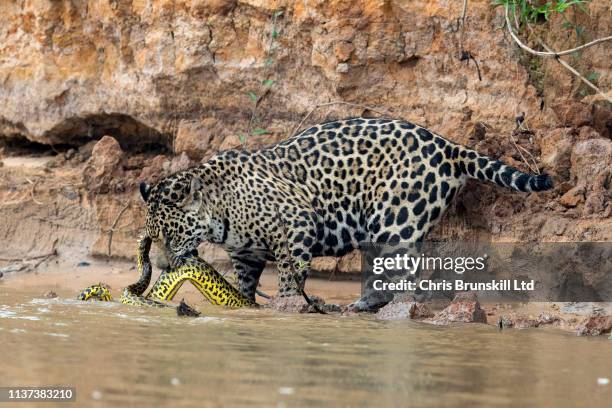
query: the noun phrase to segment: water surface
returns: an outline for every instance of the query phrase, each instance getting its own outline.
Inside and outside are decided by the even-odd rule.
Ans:
[[[186,407],[265,406],[281,407],[308,406],[407,406],[430,407],[455,406],[546,406],[555,407],[608,406],[612,398],[612,385],[597,385],[597,378],[612,378],[612,342],[602,338],[579,338],[561,331],[544,329],[499,331],[492,326],[478,325],[438,327],[412,321],[382,322],[368,316],[349,317],[313,315],[285,315],[266,310],[228,310],[207,305],[197,305],[206,317],[178,318],[173,311],[137,308],[111,303],[85,303],[64,298],[40,299],[40,291],[15,290],[7,291],[0,287],[0,342],[2,361],[0,365],[0,386],[35,385],[60,385],[77,387],[77,403],[47,404],[43,406],[92,407],[152,407],[163,406]],[[22,403],[18,407],[43,405]]]

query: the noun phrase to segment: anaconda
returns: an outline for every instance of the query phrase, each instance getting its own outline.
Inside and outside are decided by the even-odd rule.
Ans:
[[[161,274],[146,297],[142,295],[151,281],[152,269],[149,256],[151,239],[145,236],[138,241],[137,258],[137,264],[140,276],[137,282],[126,287],[120,299],[120,303],[141,306],[166,307],[170,306],[162,301],[172,300],[184,282],[189,281],[213,304],[234,307],[254,306],[257,304],[244,296],[210,265],[199,257],[191,257],[181,266]],[[113,301],[108,287],[102,284],[97,284],[89,287],[79,294],[78,299],[83,300],[97,299],[103,301]]]

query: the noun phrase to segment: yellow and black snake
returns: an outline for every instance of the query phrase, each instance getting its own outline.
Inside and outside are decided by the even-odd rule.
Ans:
[[[172,300],[184,282],[189,281],[213,304],[239,308],[247,306],[255,306],[256,304],[244,296],[221,275],[205,261],[197,257],[191,257],[181,266],[161,274],[149,293],[145,297],[143,294],[151,282],[152,269],[149,257],[149,252],[151,244],[151,239],[145,236],[138,241],[137,258],[137,264],[140,275],[138,281],[126,287],[120,299],[120,303],[141,306],[166,307],[170,306],[162,301]],[[79,294],[78,299],[83,300],[97,299],[104,301],[112,301],[112,297],[108,288],[102,284],[97,284],[89,287]]]

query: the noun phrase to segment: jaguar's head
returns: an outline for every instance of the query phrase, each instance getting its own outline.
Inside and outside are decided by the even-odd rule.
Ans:
[[[203,203],[203,183],[200,178],[187,172],[180,172],[164,179],[152,186],[144,182],[140,183],[140,193],[146,204],[146,212],[145,233],[165,251],[169,261],[196,253],[198,245],[207,238],[207,233],[209,229],[210,217]]]

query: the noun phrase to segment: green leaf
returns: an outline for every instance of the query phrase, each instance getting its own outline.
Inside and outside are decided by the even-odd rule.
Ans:
[[[527,4],[526,2],[521,2],[521,14],[524,16],[528,15]]]
[[[245,143],[247,138],[245,134],[241,133],[240,133],[236,136],[238,137],[240,142],[243,144]]]
[[[251,92],[246,93],[253,102],[257,102],[258,101],[258,97],[255,93]]]
[[[283,15],[284,11],[283,10],[279,10],[275,12],[273,16],[275,17],[273,18],[277,18]]]
[[[273,85],[274,83],[274,81],[270,79],[265,79],[267,80],[263,80],[262,83],[264,86],[268,86],[269,87]]]
[[[279,36],[279,34],[277,30],[275,29],[273,29],[272,34],[272,38],[275,39]]]
[[[591,82],[596,83],[598,80],[600,76],[601,75],[597,72],[593,71],[588,74],[586,78]]]
[[[255,128],[257,129],[253,129],[251,133],[253,135],[263,135],[270,134],[270,132],[268,130],[260,128]]]

